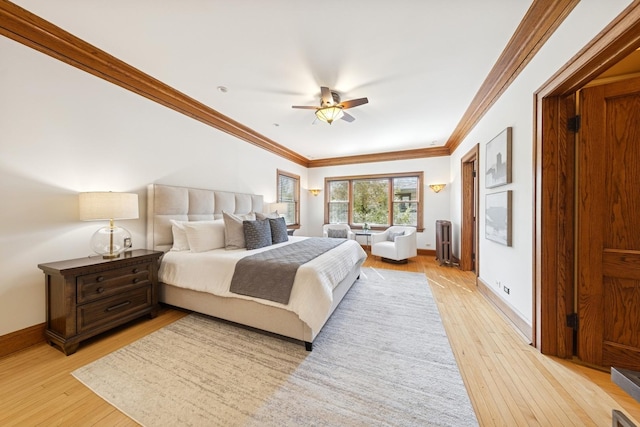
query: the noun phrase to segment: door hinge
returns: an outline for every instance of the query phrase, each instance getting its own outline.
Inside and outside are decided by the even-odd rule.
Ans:
[[[581,123],[581,117],[579,114],[568,119],[567,124],[567,130],[574,132],[574,133],[579,131]]]
[[[476,170],[473,170],[473,176],[472,174],[473,178],[476,178],[477,174],[476,175]]]
[[[566,316],[566,326],[572,328],[572,329],[577,331],[578,329],[578,314],[576,313],[571,313]]]

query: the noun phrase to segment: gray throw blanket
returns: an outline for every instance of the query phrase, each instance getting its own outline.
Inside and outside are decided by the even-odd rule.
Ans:
[[[346,241],[346,239],[326,238],[309,238],[304,240],[249,256],[243,258],[236,263],[234,274],[230,286],[230,291],[234,293],[268,300],[284,304],[288,303],[298,267]]]

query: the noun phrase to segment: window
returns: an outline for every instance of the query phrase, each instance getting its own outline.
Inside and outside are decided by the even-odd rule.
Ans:
[[[325,223],[349,223],[348,217],[349,207],[349,181],[330,181],[328,184],[329,204],[328,202],[329,216],[329,220]]]
[[[287,226],[299,226],[299,205],[300,183],[300,177],[290,173],[279,170],[277,172],[277,203],[282,204],[286,207],[278,210],[279,214],[284,215]]]
[[[367,176],[326,178],[327,203],[325,215],[325,223],[346,223],[355,228],[361,227],[366,223],[375,228],[385,228],[391,225],[410,225],[422,230],[423,226],[422,203],[421,205],[423,172],[402,174],[390,174]]]

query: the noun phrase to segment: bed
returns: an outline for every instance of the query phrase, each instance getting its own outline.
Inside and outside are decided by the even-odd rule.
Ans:
[[[288,241],[252,250],[216,248],[209,250],[172,250],[176,223],[187,224],[191,233],[195,227],[223,222],[223,212],[241,215],[263,212],[264,202],[262,196],[249,194],[157,184],[152,184],[148,186],[147,203],[147,248],[165,252],[161,260],[159,274],[160,285],[159,298],[162,303],[204,314],[304,342],[307,350],[311,351],[313,341],[347,292],[360,275],[360,268],[366,257],[364,250],[354,240],[346,240],[299,267],[287,303],[277,302],[234,293],[229,290],[235,264],[246,257],[303,241],[310,238],[289,235]],[[180,242],[176,242],[175,248],[179,249]]]

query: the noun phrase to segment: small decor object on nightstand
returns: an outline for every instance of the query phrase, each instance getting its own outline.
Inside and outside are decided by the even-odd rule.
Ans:
[[[96,231],[91,239],[90,246],[93,251],[101,255],[106,259],[118,258],[120,254],[132,246],[131,235],[127,229],[114,225],[114,219],[135,219],[139,218],[138,207],[138,195],[134,193],[92,192],[88,192],[79,194],[80,219],[84,221],[108,220],[110,224]]]

